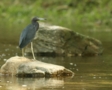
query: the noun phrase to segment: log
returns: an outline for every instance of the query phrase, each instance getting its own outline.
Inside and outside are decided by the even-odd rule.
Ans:
[[[29,59],[25,57],[24,57],[14,56],[16,57],[12,57],[8,59],[4,65],[2,65],[1,70],[2,71],[0,71],[2,75],[12,75],[12,76],[14,75],[18,77],[63,77],[68,76],[73,77],[74,75],[74,74],[71,70],[67,69],[63,66],[57,65],[52,64],[43,62],[37,60]]]

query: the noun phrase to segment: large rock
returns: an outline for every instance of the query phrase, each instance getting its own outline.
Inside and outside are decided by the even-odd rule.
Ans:
[[[64,76],[71,76],[71,78],[74,74],[73,72],[69,70],[62,66],[52,64],[46,63],[40,61],[28,59],[29,58],[14,56],[16,57],[12,57],[6,61],[6,63],[1,67],[1,71],[0,72],[4,75],[15,75],[19,77],[55,77],[59,76],[57,77]]]
[[[80,55],[78,56],[87,55],[97,55],[101,54],[103,50],[102,47],[102,43],[98,40],[91,37],[80,34],[71,30],[67,28],[62,27],[53,25],[51,25],[40,23],[40,27],[35,37],[35,40],[33,41],[34,45],[34,51],[36,54],[43,55],[60,55],[71,56]],[[31,53],[30,44],[25,50],[26,54]]]

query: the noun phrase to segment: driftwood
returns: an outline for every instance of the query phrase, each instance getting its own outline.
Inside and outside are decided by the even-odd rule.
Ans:
[[[56,77],[71,76],[71,78],[74,74],[73,72],[69,70],[62,66],[52,64],[46,63],[39,61],[35,60],[31,59],[33,60],[24,57],[14,56],[16,57],[12,57],[6,61],[6,62],[1,68],[1,73],[4,75],[15,75],[19,77]]]

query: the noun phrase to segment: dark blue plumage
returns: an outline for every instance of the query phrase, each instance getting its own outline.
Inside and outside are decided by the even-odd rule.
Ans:
[[[32,41],[35,35],[37,30],[38,30],[39,26],[40,25],[36,22],[34,23],[33,23],[27,26],[22,32],[20,36],[19,47],[22,48],[24,47]]]
[[[35,36],[36,32],[37,31],[39,27],[39,23],[36,21],[43,20],[45,19],[41,18],[34,17],[32,20],[31,24],[26,27],[22,32],[20,36],[19,45],[20,48],[23,48],[32,41]]]

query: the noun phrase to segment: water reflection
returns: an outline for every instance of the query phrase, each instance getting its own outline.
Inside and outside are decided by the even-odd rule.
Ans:
[[[50,89],[57,88],[62,88],[64,84],[64,80],[63,79],[51,78],[46,78],[48,79],[44,78],[23,78],[9,77],[11,78],[7,77],[1,77],[0,82],[1,80],[0,85],[1,87],[6,89],[7,90],[28,90],[26,89],[31,90],[32,90],[44,88],[50,88],[48,89],[52,88]]]

